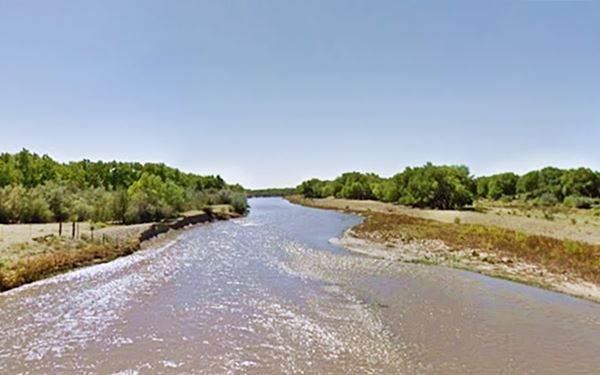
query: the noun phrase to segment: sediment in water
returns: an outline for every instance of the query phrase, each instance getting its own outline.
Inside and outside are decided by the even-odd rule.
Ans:
[[[110,261],[120,257],[128,255],[140,250],[142,243],[146,242],[170,231],[179,230],[192,225],[239,217],[241,215],[231,212],[206,212],[202,211],[196,214],[183,216],[172,221],[155,223],[138,235],[119,240],[114,238],[106,238],[102,237],[95,240],[75,240],[59,238],[54,236],[47,236],[38,240],[39,246],[47,246],[48,250],[7,264],[0,263],[0,292],[11,289],[64,272],[91,265]]]

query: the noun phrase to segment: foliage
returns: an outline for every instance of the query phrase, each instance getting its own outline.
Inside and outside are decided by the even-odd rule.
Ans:
[[[322,198],[331,196],[350,199],[374,199],[385,202],[398,203],[418,207],[437,208],[441,209],[460,208],[470,204],[477,198],[508,201],[515,199],[530,201],[537,205],[552,206],[561,203],[576,207],[590,207],[594,202],[584,198],[600,198],[600,174],[587,168],[581,168],[564,170],[552,167],[547,167],[519,176],[511,172],[473,178],[465,166],[436,166],[429,163],[421,167],[409,168],[389,178],[382,178],[374,174],[353,172],[345,173],[333,180],[310,179],[301,183],[297,188],[297,192],[308,198]]]
[[[559,202],[563,199],[561,180],[564,171],[560,169],[552,167],[547,167],[540,170],[530,172],[520,177],[517,183],[517,193],[523,195],[524,198],[531,199],[540,198],[542,195],[547,194],[554,195]]]
[[[302,182],[297,188],[298,192],[308,198],[319,198],[323,197],[321,189],[323,185],[323,182],[315,178]]]
[[[561,194],[566,197],[571,195],[594,198],[600,196],[600,177],[590,169],[586,168],[579,168],[565,171],[561,176]]]
[[[475,185],[476,187],[475,192],[477,197],[482,198],[487,198],[497,200],[504,198],[510,198],[515,196],[517,192],[517,185],[519,178],[519,176],[511,172],[507,172],[489,176],[482,176],[475,179]]]
[[[279,197],[292,195],[297,193],[296,188],[266,188],[264,189],[260,189],[248,190],[247,193],[248,197]]]
[[[172,217],[185,210],[200,209],[209,204],[224,203],[223,199],[236,204],[240,212],[246,212],[247,206],[243,188],[239,185],[227,185],[220,176],[201,176],[183,172],[160,163],[93,162],[88,160],[63,164],[55,161],[46,155],[40,156],[25,149],[16,154],[0,153],[0,223],[25,223],[59,221],[83,221],[106,222],[113,221],[131,223],[154,221]],[[220,191],[228,191],[224,196]]]
[[[435,166],[429,163],[424,166],[416,168],[408,168],[403,172],[404,176],[405,185],[401,187],[400,203],[417,207],[425,207],[443,209],[461,208],[473,202],[473,196],[469,188],[471,184],[468,168],[460,166]]]
[[[240,192],[232,192],[231,194],[230,203],[231,205],[237,213],[241,214],[245,214],[248,210],[248,204],[246,198],[244,194]]]
[[[592,198],[579,196],[571,195],[564,198],[563,204],[568,207],[584,209],[588,209],[592,208],[592,207],[595,202],[596,201]]]

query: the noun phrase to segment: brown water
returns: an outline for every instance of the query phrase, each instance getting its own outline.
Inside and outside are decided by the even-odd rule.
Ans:
[[[175,240],[159,248],[146,250],[110,263],[83,269],[30,285],[0,295],[0,373],[108,373],[297,374],[496,373],[598,373],[600,366],[600,305],[521,285],[449,269],[400,263],[348,254],[327,241],[361,220],[357,217],[292,205],[280,199],[252,199],[252,213],[244,219],[201,226],[185,231]]]

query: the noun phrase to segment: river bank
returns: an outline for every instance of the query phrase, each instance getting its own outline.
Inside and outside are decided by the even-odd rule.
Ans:
[[[79,223],[73,226],[71,232],[71,225],[63,225],[62,235],[57,234],[59,223],[45,224],[30,224],[2,225],[0,229],[0,292],[67,271],[95,264],[104,263],[133,253],[143,248],[143,244],[150,241],[154,245],[168,232],[176,231],[191,225],[240,217],[230,205],[217,205],[208,211],[192,211],[184,213],[176,219],[158,223],[149,223],[130,225],[115,225],[95,228],[88,223]]]
[[[290,202],[307,206],[349,212],[364,216],[365,220],[362,224],[350,229],[338,240],[338,244],[352,251],[379,258],[415,263],[434,264],[472,271],[494,277],[507,279],[552,290],[600,303],[600,245],[592,241],[577,240],[573,231],[557,228],[552,237],[540,234],[535,229],[536,218],[524,225],[525,231],[509,229],[518,225],[503,217],[502,226],[495,215],[478,214],[469,216],[470,222],[464,223],[459,216],[453,220],[434,220],[433,210],[419,210],[377,202],[336,199],[306,199],[298,196],[288,197]],[[456,212],[437,211],[446,219]],[[594,239],[597,233],[582,237],[586,240]],[[529,218],[514,218],[519,222]]]
[[[250,199],[251,210],[248,217],[171,232],[143,244],[145,250],[105,263],[66,273],[0,294],[0,373],[80,373],[99,374],[158,373],[171,374],[194,373],[268,374],[289,373],[324,374],[531,374],[586,374],[598,372],[600,358],[596,355],[600,334],[600,304],[448,267],[435,267],[363,256],[342,250],[328,241],[361,222],[361,217],[289,204],[281,198]]]

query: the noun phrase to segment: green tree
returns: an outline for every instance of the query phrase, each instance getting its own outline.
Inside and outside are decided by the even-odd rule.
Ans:
[[[514,196],[517,191],[517,182],[519,178],[517,175],[511,172],[503,173],[487,177],[488,182],[487,197],[493,199],[498,199],[504,196]],[[479,193],[479,187],[478,190]]]
[[[486,176],[483,176],[476,178],[475,182],[476,188],[476,196],[482,198],[486,198],[488,197],[490,178]]]
[[[297,188],[300,194],[301,194],[308,198],[321,198],[321,190],[322,182],[318,179],[314,178],[303,182]]]
[[[600,180],[596,174],[591,169],[585,168],[566,170],[561,177],[561,192],[563,196],[567,196],[571,195],[575,196],[592,197],[598,197],[600,194]]]
[[[53,215],[55,221],[59,222],[59,235],[62,235],[62,225],[69,217],[71,213],[69,203],[71,202],[70,197],[70,193],[66,186],[58,184],[54,182],[48,182],[44,187],[44,192],[45,198]]]
[[[123,223],[127,222],[127,215],[129,204],[129,196],[127,190],[123,188],[118,188],[112,195],[111,207],[113,219]]]
[[[471,184],[468,169],[463,166],[435,166],[429,163],[424,166],[416,168],[407,168],[404,173],[406,178],[406,184],[401,193],[400,203],[417,207],[425,207],[443,209],[459,208],[472,203],[473,196],[470,188]]]
[[[165,185],[160,177],[145,172],[141,175],[140,179],[131,185],[128,190],[129,203],[127,215],[127,222],[148,222],[160,220],[173,214],[174,212],[167,205],[164,200],[165,192]]]

